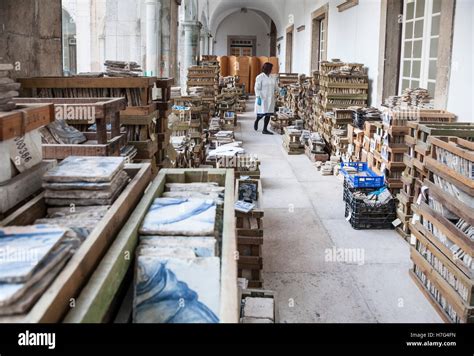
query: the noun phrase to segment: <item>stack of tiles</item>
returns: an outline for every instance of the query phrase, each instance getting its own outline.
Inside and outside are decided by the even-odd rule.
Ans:
[[[19,96],[19,90],[21,85],[13,80],[9,78],[9,72],[13,70],[13,65],[9,64],[0,64],[0,111],[10,111],[16,109],[16,104],[12,102],[12,99]]]
[[[71,255],[71,245],[67,238],[67,230],[56,226],[35,225],[22,227],[8,227],[0,228],[0,248],[3,256],[0,266],[0,316],[25,314],[44,292],[62,269]]]
[[[140,242],[138,246],[134,290],[134,306],[133,319],[135,323],[218,323],[220,302],[220,273],[219,242],[222,238],[223,200],[224,188],[212,183],[194,183],[190,184],[166,184],[166,190],[162,196],[154,201],[139,230]]]
[[[56,167],[46,173],[43,179],[45,191],[46,205],[63,207],[68,206],[85,206],[112,205],[129,181],[129,175],[123,170],[125,160],[121,157],[75,157],[71,156],[66,159]]]

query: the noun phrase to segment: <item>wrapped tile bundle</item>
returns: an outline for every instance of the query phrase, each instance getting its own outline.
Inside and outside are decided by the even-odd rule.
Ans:
[[[149,210],[139,231],[140,241],[137,251],[134,297],[134,308],[133,319],[135,323],[219,323],[220,287],[220,274],[219,241],[221,237],[223,215],[224,188],[214,183],[193,183],[191,184],[167,184],[161,198],[155,200]]]
[[[15,315],[27,312],[31,307],[44,292],[61,270],[71,255],[71,244],[67,237],[67,230],[61,227],[42,225],[14,227],[0,228],[0,250],[3,256],[0,260],[0,315]]]
[[[16,109],[16,104],[12,102],[12,99],[19,96],[19,90],[21,85],[13,80],[14,79],[9,78],[9,74],[14,68],[12,64],[0,64],[0,111],[10,111]]]
[[[115,200],[120,194],[129,181],[129,175],[123,170],[125,160],[121,157],[75,157],[71,156],[66,159],[56,167],[46,173],[43,178],[46,202],[50,206],[83,206],[112,205]]]

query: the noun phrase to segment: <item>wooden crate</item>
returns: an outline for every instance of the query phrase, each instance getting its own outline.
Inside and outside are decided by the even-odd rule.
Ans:
[[[413,233],[415,241],[411,248],[411,256],[417,259],[422,258],[425,265],[431,269],[430,274],[439,280],[442,280],[448,283],[449,287],[446,289],[459,297],[460,303],[458,304],[468,308],[474,306],[474,280],[465,275],[453,262],[451,257],[445,255],[420,232],[415,229]],[[425,255],[430,256],[436,258],[437,269],[426,257]],[[465,294],[462,296],[460,288],[456,289],[455,287],[461,285],[465,290]],[[424,256],[421,251],[426,251]],[[440,269],[444,275],[440,274]],[[450,278],[453,283],[449,283]]]
[[[460,319],[460,323],[474,323],[474,308],[468,307],[462,303],[462,299],[455,293],[447,282],[438,275],[421,255],[412,253],[411,257],[415,267],[423,273],[431,284],[453,309]],[[415,273],[414,270],[410,270],[410,275],[416,284],[441,317],[446,323],[452,323],[454,322],[442,306],[432,295],[425,285]]]
[[[29,104],[31,105],[20,104],[17,109],[9,112],[0,112],[0,141],[4,141],[18,137],[24,136],[28,132],[38,129],[49,124],[55,120],[54,107],[52,104]]]
[[[56,161],[43,161],[43,162],[3,183],[0,187],[0,219],[6,218],[4,217],[10,214],[8,213],[13,209],[35,194],[40,193],[42,188],[42,178],[45,173],[56,165]]]
[[[225,187],[224,214],[221,265],[221,291],[220,322],[225,323],[238,323],[237,262],[234,255],[237,248],[235,232],[234,201],[234,179],[232,170],[200,169],[162,169],[131,215],[128,220],[124,219],[125,224],[77,299],[76,308],[71,309],[65,320],[69,323],[96,323],[105,321],[120,287],[129,270],[134,267],[132,258],[128,259],[122,257],[128,253],[132,257],[138,244],[138,231],[154,200],[162,195],[165,190],[165,184],[172,183],[215,182]]]
[[[461,186],[463,186],[467,189],[474,190],[474,143],[457,137],[430,137],[429,141],[431,144],[431,157],[425,158],[426,166],[430,169],[432,168],[444,171],[449,176],[455,180]],[[465,161],[470,166],[468,171],[466,166],[464,174],[461,173],[442,163],[437,160],[437,150],[443,150],[456,157],[459,162]]]
[[[156,86],[159,90],[160,91],[160,95],[158,99],[156,100],[160,103],[168,103],[171,99],[171,88],[174,84],[175,82],[174,78],[157,78],[156,82]]]
[[[107,144],[107,123],[111,123],[112,128],[111,132],[113,138],[120,136],[120,111],[125,109],[125,100],[120,98],[115,99],[111,98],[79,98],[75,99],[61,98],[17,98],[13,100],[18,104],[32,105],[39,104],[54,104],[54,118],[65,120],[69,125],[82,124],[91,125],[95,123],[97,127],[97,140],[99,144]],[[70,112],[77,113],[87,117],[78,117],[70,118]],[[92,117],[88,117],[90,113]]]
[[[415,273],[413,269],[409,271],[410,278],[411,277],[415,284],[420,290],[439,315],[445,323],[453,323],[451,318],[437,300],[433,296],[424,284]],[[474,323],[474,312],[471,308],[466,310],[462,310],[461,312],[465,312],[465,314],[462,314],[463,321],[461,322],[468,323]],[[430,280],[431,283],[437,287],[437,285]],[[418,268],[417,266],[413,268]],[[439,288],[436,289],[439,290]]]
[[[102,78],[68,77],[33,77],[31,78],[22,78],[18,79],[22,86],[23,92],[30,96],[38,97],[42,91],[46,93],[50,93],[59,98],[76,97],[104,97],[104,92],[106,97],[127,97],[127,106],[139,106],[151,104],[152,94],[152,89],[157,81],[157,77],[138,77],[110,78],[106,77]],[[133,100],[131,100],[132,96],[131,92],[133,90],[139,91],[139,95]]]
[[[235,201],[238,201],[240,184],[244,182],[249,182],[257,184],[257,201],[253,203],[257,206],[249,213],[235,212],[236,217],[237,241],[239,255],[238,266],[238,271],[239,277],[245,276],[250,276],[249,281],[249,285],[253,288],[261,288],[263,285],[263,280],[261,276],[261,272],[263,268],[263,256],[262,251],[264,240],[263,222],[264,212],[261,207],[263,193],[261,180],[257,179],[243,180],[238,179],[236,182]]]
[[[60,273],[27,314],[13,317],[1,317],[0,322],[31,323],[54,323],[61,322],[66,314],[71,311],[70,304],[71,298],[77,298],[98,265],[104,255],[113,243],[118,233],[142,197],[145,190],[148,186],[151,178],[150,165],[126,165],[125,170],[132,179],[125,189],[110,208],[107,213],[75,253]],[[36,220],[45,216],[47,207],[45,201],[44,194],[41,194],[0,222],[0,226],[20,226],[31,225]],[[81,309],[81,303],[77,301],[76,306]],[[122,255],[116,260],[125,260]]]
[[[410,230],[414,235],[417,232],[421,234],[425,237],[439,250],[446,256],[452,256],[453,254],[451,250],[447,247],[426,228],[418,221],[414,224],[410,221]],[[471,270],[467,268],[465,264],[460,261],[456,259],[452,259],[453,264],[454,264],[467,276],[472,279],[474,278],[474,275]],[[472,251],[463,248],[465,252],[472,255]],[[420,212],[414,207],[415,214]],[[437,227],[439,228],[439,223]]]

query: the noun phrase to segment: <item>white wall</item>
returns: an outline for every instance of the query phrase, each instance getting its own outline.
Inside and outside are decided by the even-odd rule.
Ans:
[[[448,98],[448,111],[455,113],[458,117],[458,121],[469,122],[474,122],[474,24],[474,1],[470,0],[457,0],[454,31],[452,64],[451,75]]]
[[[284,36],[289,25],[289,15],[293,13],[295,26],[293,60],[293,72],[311,74],[311,44],[312,30],[311,13],[328,3],[329,3],[328,26],[328,60],[338,58],[343,61],[363,63],[369,68],[369,77],[371,81],[371,98],[375,101],[377,90],[378,49],[379,45],[380,21],[381,3],[377,0],[360,0],[359,5],[341,13],[338,12],[337,5],[341,4],[341,0],[288,0],[285,10],[285,18],[287,22],[286,27],[278,29],[278,37]],[[279,42],[281,46],[280,59],[280,68],[285,68],[286,39]],[[305,24],[305,30],[300,33],[295,30]]]
[[[246,13],[237,12],[230,15],[221,23],[216,32],[216,41],[213,54],[221,56],[228,55],[228,36],[257,36],[257,56],[268,56],[270,48],[270,38],[268,35],[270,32],[270,28],[269,23],[265,22],[263,18],[253,11],[249,11]]]
[[[131,1],[111,0],[107,0],[107,7],[105,29],[105,59],[111,59],[127,61],[135,61],[140,63],[141,59],[141,37],[140,14],[140,1],[135,0]]]

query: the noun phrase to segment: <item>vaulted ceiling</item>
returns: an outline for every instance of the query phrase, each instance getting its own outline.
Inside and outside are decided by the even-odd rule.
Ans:
[[[285,0],[209,0],[209,26],[212,33],[215,33],[219,25],[225,18],[239,10],[245,8],[266,14],[273,20],[279,29],[283,21],[281,9],[285,7]],[[200,1],[204,3],[208,1]]]

